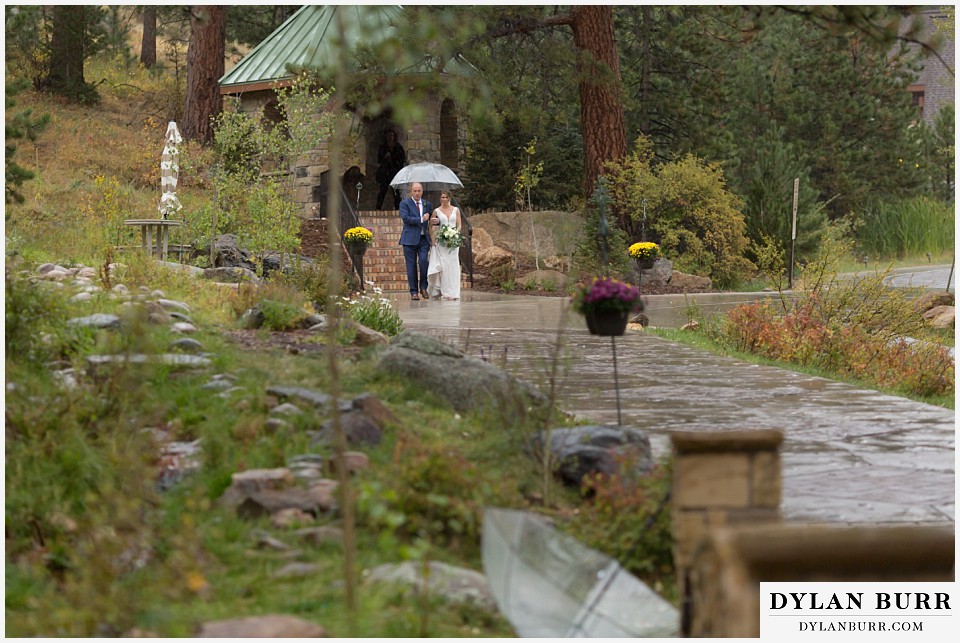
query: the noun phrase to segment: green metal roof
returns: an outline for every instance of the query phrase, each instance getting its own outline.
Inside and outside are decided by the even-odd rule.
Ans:
[[[243,91],[244,86],[275,82],[291,78],[286,65],[313,67],[321,67],[334,58],[336,30],[335,14],[339,13],[344,26],[344,43],[349,50],[363,44],[372,45],[396,35],[395,24],[406,17],[400,6],[377,6],[363,5],[347,6],[305,5],[252,50],[232,69],[218,81],[222,92]],[[476,71],[464,58],[457,56],[444,66],[442,72],[461,75],[473,75]],[[431,60],[425,58],[410,68],[395,71],[399,73],[416,73],[431,70]]]

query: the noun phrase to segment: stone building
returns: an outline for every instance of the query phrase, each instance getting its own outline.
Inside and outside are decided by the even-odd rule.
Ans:
[[[941,32],[943,39],[942,45],[937,48],[936,54],[931,53],[923,60],[923,66],[917,78],[908,88],[912,96],[913,105],[917,108],[924,122],[932,126],[938,113],[944,105],[955,103],[955,93],[956,89],[954,71],[955,67],[954,34]],[[946,19],[942,7],[932,7],[921,10],[917,17],[921,26],[918,37],[925,42],[937,31],[936,22]],[[917,44],[910,47],[916,48]]]
[[[395,25],[408,22],[411,16],[398,6],[359,6],[305,5],[251,51],[219,81],[221,94],[239,97],[241,110],[253,112],[263,107],[266,117],[279,120],[275,90],[290,85],[293,77],[291,67],[319,68],[335,59],[344,50],[354,51],[358,46],[373,46],[397,34]],[[453,57],[436,72],[437,62],[426,57],[410,67],[391,71],[396,77],[432,75],[438,80],[417,95],[424,117],[406,128],[400,127],[389,112],[367,117],[353,110],[350,137],[355,143],[354,149],[347,151],[343,167],[344,173],[355,164],[363,175],[357,208],[356,180],[350,180],[348,196],[356,210],[374,210],[378,188],[376,180],[377,153],[386,129],[393,129],[406,152],[407,164],[425,161],[442,163],[457,172],[465,147],[466,131],[460,108],[446,89],[451,76],[473,76],[474,68],[461,57]],[[330,180],[328,150],[322,148],[312,151],[297,169],[297,202],[302,204],[304,217],[309,218],[325,208],[323,195]],[[338,17],[344,27],[345,45],[335,43]]]

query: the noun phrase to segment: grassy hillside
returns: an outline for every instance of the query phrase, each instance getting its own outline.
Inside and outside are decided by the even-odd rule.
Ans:
[[[277,400],[266,392],[269,386],[296,386],[322,391],[342,390],[344,400],[371,392],[391,414],[381,444],[362,448],[371,465],[351,478],[359,526],[355,536],[359,579],[381,563],[440,561],[480,570],[480,515],[484,505],[525,508],[552,516],[557,526],[610,553],[632,552],[625,563],[670,596],[673,587],[665,513],[654,529],[643,530],[649,510],[658,505],[666,485],[665,470],[652,480],[617,486],[591,500],[544,478],[537,462],[525,455],[524,444],[542,425],[536,418],[455,412],[446,402],[378,370],[379,349],[354,347],[350,330],[337,335],[339,374],[330,374],[326,336],[295,331],[243,330],[239,314],[257,303],[272,302],[273,326],[315,308],[326,288],[312,275],[256,288],[222,287],[164,270],[135,253],[120,254],[114,247],[134,241],[122,220],[155,216],[160,191],[159,162],[166,122],[164,106],[176,97],[169,79],[140,71],[122,72],[103,66],[100,105],[88,109],[29,91],[18,95],[16,108],[51,114],[51,123],[35,143],[20,141],[17,160],[37,173],[24,187],[24,204],[7,206],[5,306],[6,438],[6,635],[14,636],[193,635],[205,621],[273,613],[294,615],[321,625],[336,636],[510,636],[512,628],[497,614],[430,595],[364,582],[359,586],[354,619],[347,608],[345,546],[336,542],[310,547],[292,527],[276,526],[269,517],[243,518],[217,502],[236,472],[285,466],[296,456],[317,452],[329,462],[334,451],[311,443],[311,435],[329,416],[309,409],[283,426],[269,420]],[[150,323],[107,292],[120,282],[133,293],[160,290],[166,299],[188,303],[196,338],[213,363],[200,371],[123,364],[92,372],[87,359],[90,355],[163,353],[181,337],[167,325]],[[212,198],[205,177],[208,152],[187,147],[177,188],[186,212]],[[45,262],[93,268],[92,285],[102,288],[87,301],[74,300],[74,286],[58,288],[38,278],[37,266]],[[155,436],[183,445],[197,441],[199,470],[163,490],[156,484],[171,468],[170,454],[161,451]],[[66,321],[95,313],[116,313],[126,320],[121,331],[79,329]],[[309,526],[344,527],[342,510],[321,515]],[[305,576],[279,577],[276,573],[292,562],[312,565]],[[210,384],[223,376],[237,389],[224,396]],[[634,548],[637,533],[650,547]]]

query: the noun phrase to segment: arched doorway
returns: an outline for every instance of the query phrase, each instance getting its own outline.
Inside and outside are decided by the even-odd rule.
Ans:
[[[459,170],[458,137],[458,120],[455,102],[448,98],[442,101],[440,112],[440,162],[455,171]]]

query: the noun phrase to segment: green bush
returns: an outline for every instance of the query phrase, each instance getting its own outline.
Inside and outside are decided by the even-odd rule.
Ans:
[[[638,225],[646,211],[647,237],[659,243],[663,256],[673,261],[677,269],[710,277],[721,287],[733,285],[745,278],[755,267],[745,256],[749,243],[740,198],[728,190],[721,167],[690,154],[678,160],[654,167],[652,143],[641,135],[634,152],[620,162],[607,165],[613,201]]]
[[[656,591],[670,600],[676,599],[672,546],[671,520],[668,500],[672,473],[672,460],[661,461],[649,474],[641,475],[631,470],[629,455],[621,460],[621,472],[610,477],[598,474],[584,481],[584,490],[593,496],[581,509],[581,515],[568,526],[572,534],[584,543],[616,559],[626,569],[646,582]]]
[[[398,335],[402,330],[403,323],[399,314],[388,299],[376,291],[372,296],[365,294],[353,299],[342,299],[342,308],[350,318],[367,327],[390,336]]]

